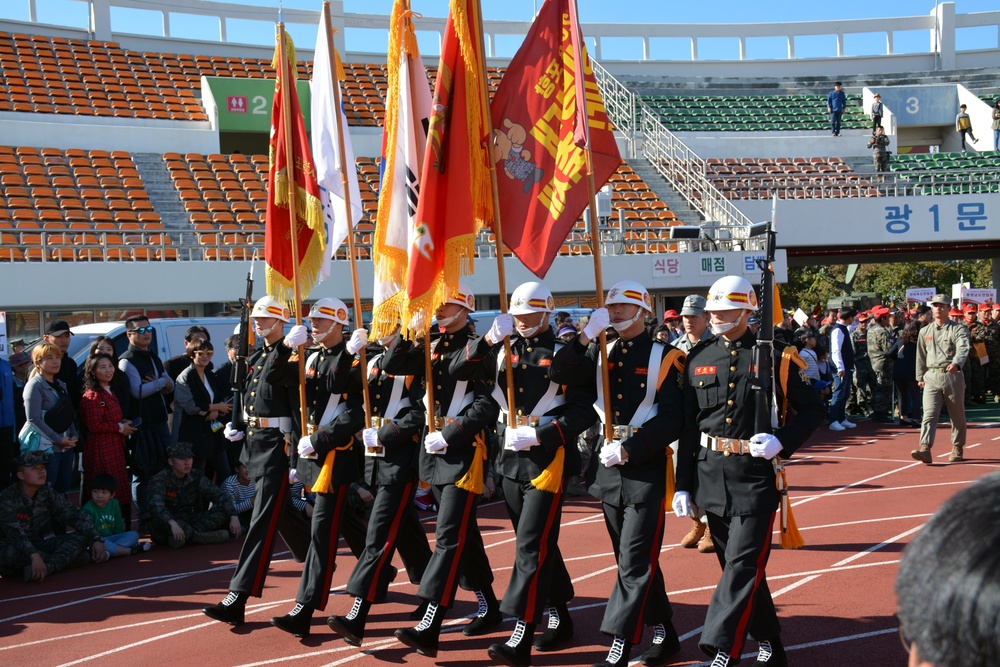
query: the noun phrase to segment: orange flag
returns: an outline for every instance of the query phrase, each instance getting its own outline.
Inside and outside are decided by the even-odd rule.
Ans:
[[[600,189],[622,162],[609,120],[585,48],[577,47],[579,30],[572,10],[573,0],[545,0],[521,47],[506,71],[491,106],[493,129],[491,158],[496,164],[504,242],[537,277],[543,278],[576,221],[589,203],[585,163],[586,123],[589,127],[596,189]],[[586,121],[581,113],[586,98]]]
[[[268,194],[265,223],[265,235],[266,285],[267,293],[280,301],[288,302],[293,300],[294,274],[298,273],[302,296],[307,295],[316,282],[323,260],[325,244],[325,226],[319,188],[308,139],[296,92],[295,53],[291,38],[286,35],[287,44],[284,53],[279,53],[280,45],[276,46],[273,65],[277,71],[273,104],[269,152]],[[299,265],[295,267],[292,256],[291,233],[292,216],[289,208],[289,181],[286,166],[290,164],[295,189],[297,246]],[[284,123],[292,123],[292,155],[287,155]],[[289,100],[282,100],[280,76],[288,76]]]
[[[482,39],[479,27],[479,0],[451,0],[433,98],[421,179],[421,187],[408,263],[406,288],[409,301],[403,319],[412,335],[421,335],[428,330],[433,312],[457,286],[460,276],[472,273],[475,237],[484,224],[493,224],[492,197],[485,142],[489,133],[484,93]]]

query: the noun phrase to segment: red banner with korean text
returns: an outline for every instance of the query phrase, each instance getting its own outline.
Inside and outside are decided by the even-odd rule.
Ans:
[[[315,284],[322,265],[325,245],[325,225],[316,173],[295,87],[295,51],[291,39],[286,35],[287,44],[283,54],[276,45],[273,65],[277,72],[273,105],[269,152],[268,196],[266,206],[265,230],[266,289],[268,294],[282,302],[292,302],[294,279],[297,272],[302,296],[307,295]],[[292,215],[289,204],[289,186],[295,187],[295,215],[297,239],[298,267],[293,260],[291,238]],[[291,123],[292,142],[291,155],[287,152],[285,138],[285,123]],[[280,76],[288,76],[289,100],[282,99]],[[286,167],[292,165],[290,185]]]
[[[472,273],[475,237],[484,224],[492,224],[493,217],[490,178],[487,163],[486,141],[488,134],[483,59],[478,0],[452,0],[435,84],[412,244],[409,250],[406,290],[409,301],[402,319],[413,335],[421,335],[427,331],[434,311],[458,285],[460,276]]]
[[[622,162],[609,120],[585,48],[580,48],[580,62],[577,58],[578,27],[571,13],[571,0],[546,0],[522,45],[508,67],[491,106],[493,129],[491,158],[496,164],[504,242],[538,278],[543,278],[588,202],[585,161],[585,129],[577,100],[585,96],[596,189],[600,189]],[[578,72],[584,73],[582,88]]]

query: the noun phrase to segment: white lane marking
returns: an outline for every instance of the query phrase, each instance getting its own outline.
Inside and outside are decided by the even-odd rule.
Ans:
[[[959,480],[961,481],[941,482],[930,484],[908,485],[903,486],[853,490],[840,493],[838,497],[853,495],[872,493],[879,493],[910,490],[913,489],[923,489],[940,486],[967,485],[972,484],[975,480]],[[798,496],[797,499],[810,499],[822,496],[818,495],[816,496]],[[794,507],[798,503],[792,503]]]
[[[921,525],[903,532],[852,556],[834,563],[832,567],[837,567],[845,565],[881,549],[921,530],[923,526]]]
[[[791,506],[795,507],[810,501],[821,498],[833,495],[856,486],[900,472],[907,470],[907,469],[923,465],[920,461],[911,464],[852,483],[824,493],[794,502]]]
[[[786,652],[801,650],[805,649],[842,643],[886,635],[889,634],[895,634],[900,631],[896,627],[882,630],[830,638],[813,642],[789,646],[785,646]],[[752,659],[756,657],[756,652],[742,654],[741,659]],[[690,667],[707,667],[711,662],[705,661]]]

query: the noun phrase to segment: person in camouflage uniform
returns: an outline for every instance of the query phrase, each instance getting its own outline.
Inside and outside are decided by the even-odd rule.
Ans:
[[[59,571],[84,564],[91,560],[102,561],[107,559],[103,541],[89,517],[74,506],[62,495],[46,484],[47,475],[46,471],[47,457],[39,452],[29,452],[15,460],[17,483],[9,486],[0,493],[0,577],[22,577],[26,582],[41,581],[46,577]],[[76,532],[48,536],[54,522],[73,527]]]
[[[880,305],[872,308],[873,323],[868,327],[867,342],[868,354],[875,380],[872,397],[873,420],[880,423],[892,423],[892,402],[893,383],[892,379],[895,357],[898,351],[889,321],[889,309]]]
[[[867,342],[869,315],[863,311],[857,314],[858,326],[851,334],[852,343],[855,351],[855,370],[854,383],[847,407],[847,413],[868,416],[872,414],[872,395],[875,382],[875,378],[869,357]]]
[[[238,537],[242,530],[230,496],[206,477],[201,470],[192,470],[192,449],[189,443],[179,443],[168,450],[168,467],[153,476],[149,485],[148,500],[151,518],[150,536],[155,543],[166,544],[173,548],[180,548],[188,542],[203,544],[226,542],[230,533]],[[210,500],[211,508],[205,508]]]
[[[976,348],[978,343],[986,344],[987,334],[987,326],[976,318],[977,308],[974,304],[966,304],[963,310],[965,318],[965,323],[970,343],[970,352],[962,371],[966,373],[966,403],[985,404],[985,384],[986,366],[981,362],[980,353]]]
[[[1000,401],[1000,323],[997,322],[996,317],[1000,311],[1000,305],[982,304],[979,310],[980,322],[986,326],[986,348],[989,359],[986,369],[985,387],[992,392],[995,401]]]

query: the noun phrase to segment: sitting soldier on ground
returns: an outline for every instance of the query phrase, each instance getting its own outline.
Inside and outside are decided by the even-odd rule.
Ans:
[[[183,547],[189,541],[196,544],[213,544],[228,541],[230,533],[237,538],[242,532],[239,518],[236,514],[230,496],[212,482],[199,470],[192,470],[193,458],[192,447],[187,443],[178,443],[167,450],[168,466],[151,478],[148,492],[151,521],[150,535],[155,543],[166,544],[173,548]]]
[[[25,582],[44,580],[47,576],[68,568],[82,565],[91,560],[99,562],[107,559],[103,539],[98,534],[89,518],[52,487],[47,485],[47,458],[42,452],[27,452],[15,460],[17,482],[0,493],[0,575],[5,578],[22,577]],[[53,522],[74,528],[75,532],[52,535]]]

